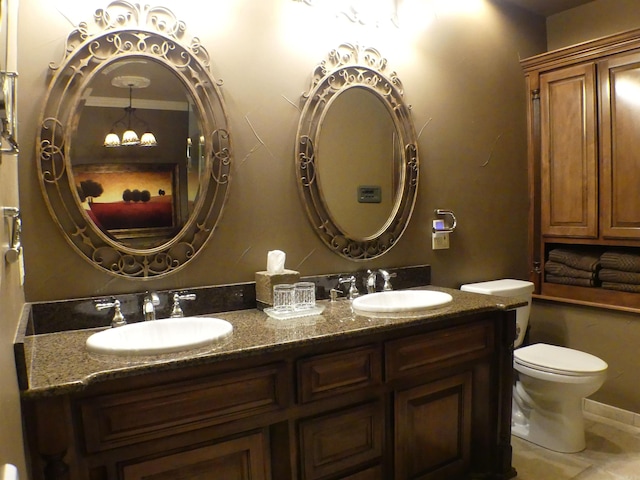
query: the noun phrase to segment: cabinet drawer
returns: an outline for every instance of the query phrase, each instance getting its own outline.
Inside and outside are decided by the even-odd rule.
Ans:
[[[284,363],[260,368],[227,373],[211,377],[197,378],[183,382],[98,397],[80,401],[80,409],[86,446],[90,453],[167,436],[280,409],[286,406],[288,382],[287,370]]]
[[[193,479],[226,479],[249,480],[265,480],[269,479],[270,462],[268,452],[268,437],[265,431],[200,448],[135,462],[123,467],[123,480],[162,480]]]
[[[391,380],[409,375],[462,363],[490,354],[494,348],[494,329],[492,321],[485,321],[452,328],[394,341],[390,341],[385,344],[386,364],[386,380]]]
[[[375,346],[367,346],[330,354],[311,357],[298,362],[298,375],[299,397],[301,404],[322,398],[381,383],[381,355],[380,348]]]
[[[383,448],[383,429],[384,417],[382,405],[378,401],[314,418],[301,421],[299,425],[300,453],[303,480],[313,480],[354,468],[367,462],[372,462],[381,457]]]

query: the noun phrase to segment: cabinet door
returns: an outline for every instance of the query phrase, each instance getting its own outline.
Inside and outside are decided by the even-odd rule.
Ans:
[[[415,479],[428,480],[456,478],[469,470],[471,438],[472,373],[468,372],[395,393],[395,431],[396,449],[395,462],[396,480],[406,480]]]
[[[123,471],[123,480],[270,480],[270,470],[268,445],[265,433],[260,432],[254,434],[218,443],[217,444],[151,459],[124,466]]]
[[[639,132],[640,120],[640,53],[618,56],[600,63],[599,69],[601,100],[601,140],[602,144],[601,203],[602,234],[603,238],[640,238],[640,195],[638,194],[640,177],[640,136]]]
[[[587,238],[598,238],[598,221],[597,142],[595,64],[589,63],[540,75],[541,159],[541,231],[544,236]]]
[[[356,407],[302,420],[299,425],[300,455],[302,474],[301,478],[305,480],[318,480],[362,465],[380,460],[383,454],[384,430],[384,413],[382,404],[378,402],[373,402]],[[352,478],[373,478],[373,471]]]

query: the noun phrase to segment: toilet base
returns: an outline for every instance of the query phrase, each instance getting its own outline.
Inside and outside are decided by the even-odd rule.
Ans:
[[[584,428],[584,420],[582,410],[582,399],[575,398],[557,402],[546,402],[544,406],[537,404],[516,384],[514,391],[514,399],[512,411],[512,434],[544,448],[561,453],[575,453],[584,450],[586,446]]]
[[[512,435],[549,450],[561,453],[577,453],[585,449],[586,445],[584,435],[584,431],[580,432],[574,432],[573,437],[559,442],[555,439],[551,438],[551,440],[548,435],[532,435],[528,426],[520,425],[512,425]]]

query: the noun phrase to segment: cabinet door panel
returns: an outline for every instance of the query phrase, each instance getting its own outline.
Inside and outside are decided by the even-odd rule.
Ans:
[[[325,355],[316,356],[298,361],[298,373],[299,395],[300,401],[304,403],[330,396],[339,394],[366,387],[380,384],[382,376],[381,369],[381,353],[379,347],[373,346],[369,346]]]
[[[124,480],[268,480],[270,469],[266,435],[261,432],[198,449],[190,450],[125,466],[123,470]]]
[[[607,238],[640,238],[640,195],[638,195],[638,180],[640,176],[640,136],[637,129],[640,123],[640,53],[616,57],[600,63],[599,67],[602,103],[602,173],[601,177],[602,187],[601,215],[602,219],[602,237]]]
[[[319,479],[381,458],[383,450],[383,440],[384,416],[382,404],[375,402],[300,422],[300,445],[303,480],[310,480]]]
[[[598,204],[596,125],[595,67],[592,63],[540,75],[541,154],[541,226],[542,234],[548,236],[563,236],[587,238],[598,238]]]
[[[444,379],[396,393],[395,433],[396,443],[396,480],[425,479],[447,479],[454,478],[469,470],[471,438],[472,373],[468,372],[454,377]]]

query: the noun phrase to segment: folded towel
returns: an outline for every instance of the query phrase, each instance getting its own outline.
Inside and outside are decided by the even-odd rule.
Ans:
[[[569,285],[589,287],[593,287],[596,286],[596,279],[579,278],[566,276],[560,276],[548,274],[546,276],[546,281],[551,283],[555,283]]]
[[[604,269],[604,268],[599,271],[598,276],[600,280],[610,282],[628,284],[640,285],[640,273],[623,271],[611,269]]]
[[[600,266],[600,254],[596,252],[586,251],[577,251],[559,248],[550,251],[548,259],[552,261],[564,264],[577,269],[589,271],[596,271]]]
[[[553,261],[547,261],[544,268],[547,273],[558,276],[562,276],[579,278],[594,279],[596,274],[596,271],[590,271],[573,268],[565,264]]]
[[[622,283],[610,282],[602,282],[602,288],[616,290],[626,292],[636,293],[640,293],[640,285]]]
[[[636,272],[640,273],[640,255],[616,252],[606,252],[601,255],[601,264],[603,268],[613,269],[630,272]]]

